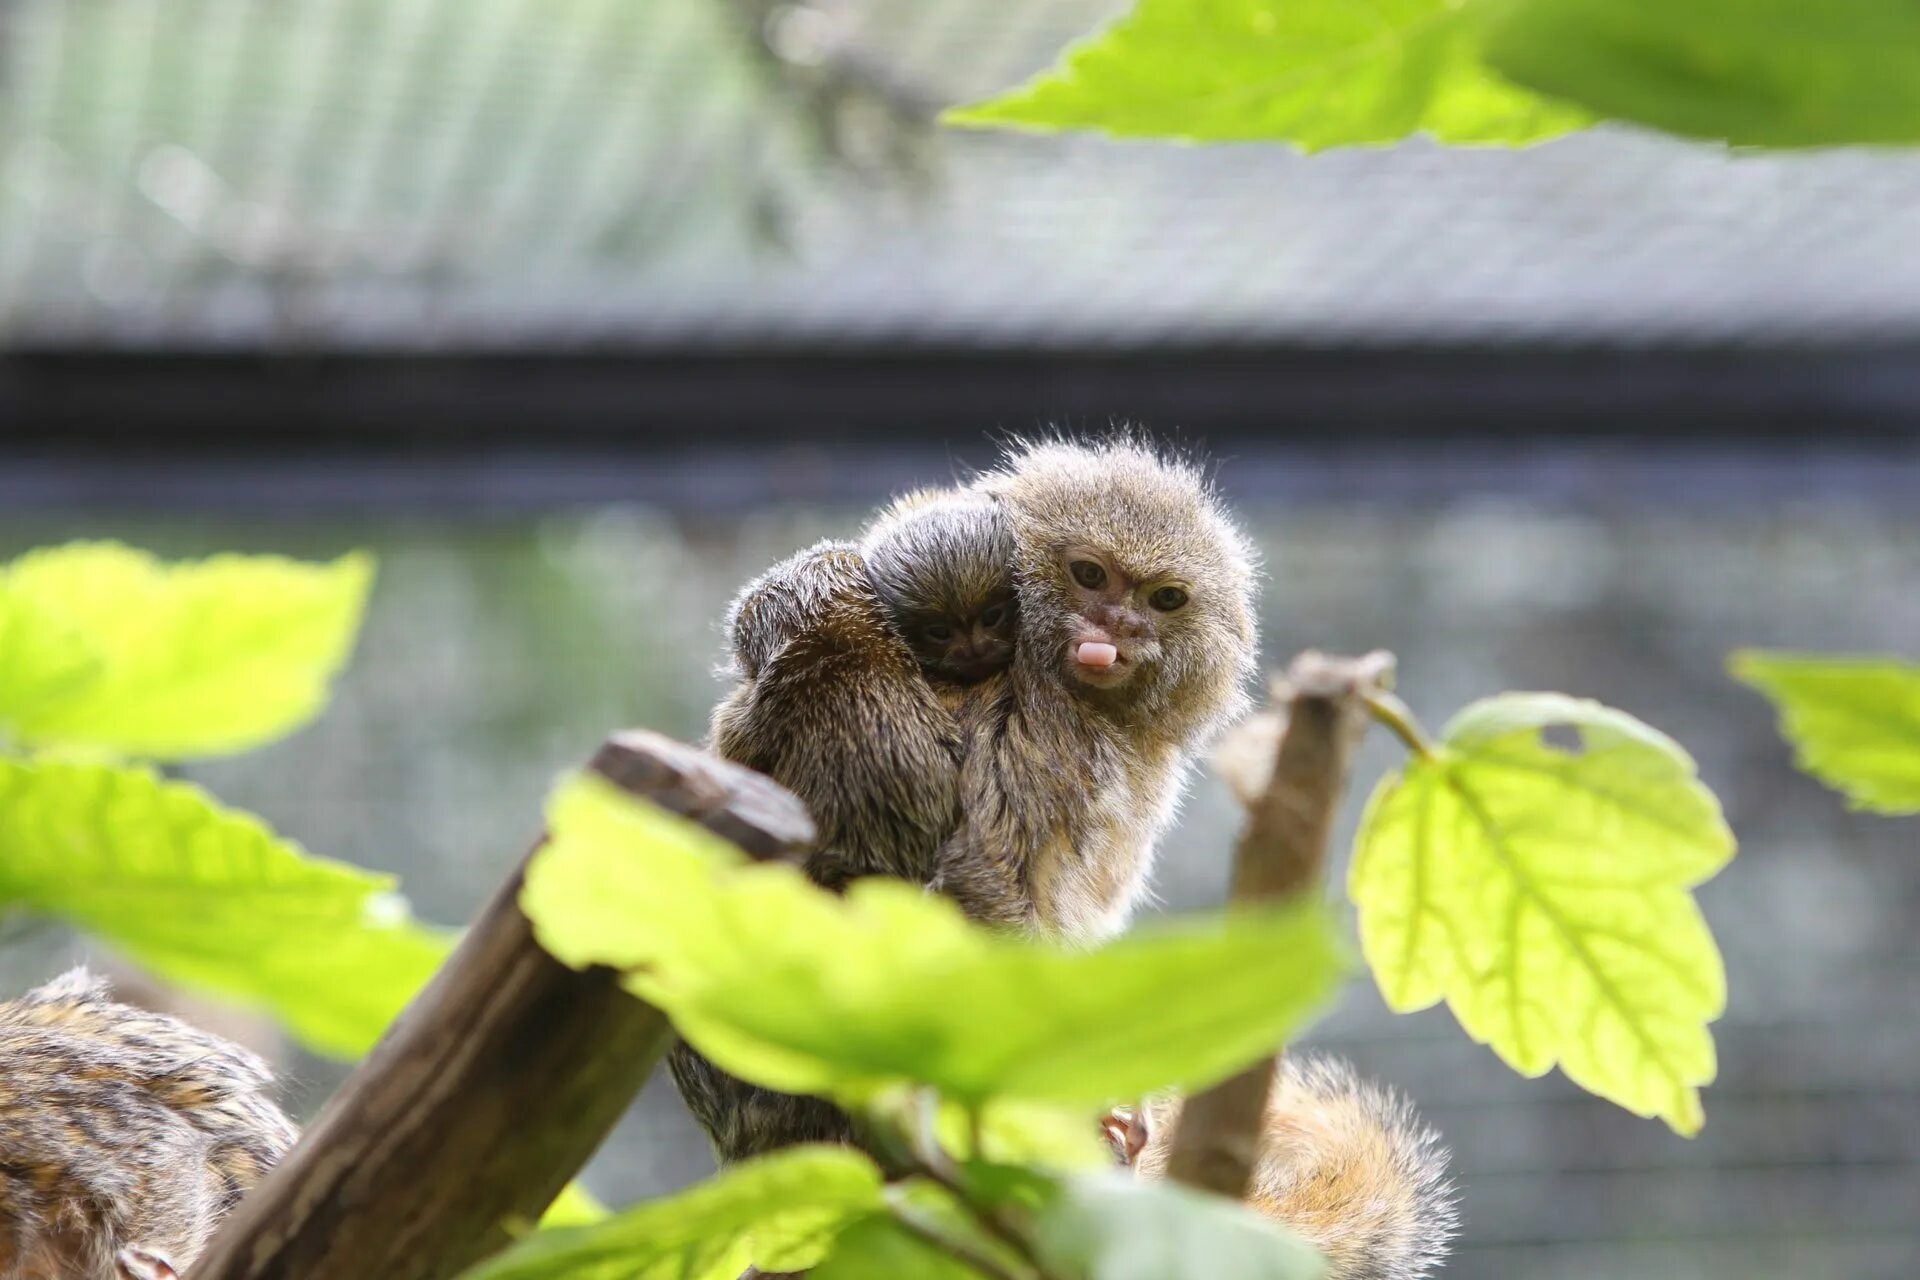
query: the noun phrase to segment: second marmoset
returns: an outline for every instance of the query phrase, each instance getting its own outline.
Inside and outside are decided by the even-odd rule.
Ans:
[[[0,1276],[8,1280],[171,1280],[197,1258],[219,1221],[278,1161],[298,1134],[271,1096],[271,1073],[257,1056],[183,1021],[114,1002],[103,979],[78,969],[0,1008]]]

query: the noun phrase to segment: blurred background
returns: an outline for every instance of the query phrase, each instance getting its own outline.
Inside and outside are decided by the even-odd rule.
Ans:
[[[1732,993],[1704,1135],[1687,1142],[1551,1079],[1521,1081],[1437,1011],[1396,1019],[1361,981],[1312,1037],[1410,1093],[1454,1147],[1467,1224],[1452,1276],[1911,1278],[1920,1261],[1920,826],[1856,816],[1792,768],[1762,703],[1724,677],[1726,652],[1747,644],[1920,654],[1920,157],[1851,151],[1758,159],[1609,128],[1519,153],[1404,147],[1323,155],[943,132],[936,110],[1011,84],[1120,7],[1111,0],[50,0],[0,0],[0,557],[68,537],[116,536],[177,556],[226,549],[380,553],[382,573],[361,650],[325,720],[280,746],[191,775],[321,852],[400,872],[424,916],[464,921],[534,836],[544,788],[621,724],[698,736],[715,696],[720,614],[739,582],[812,538],[851,531],[891,491],[991,462],[997,433],[1134,421],[1207,449],[1267,560],[1263,643],[1274,664],[1305,646],[1396,649],[1407,699],[1435,726],[1471,698],[1508,688],[1558,688],[1628,708],[1682,740],[1725,803],[1743,852],[1702,899],[1726,950]],[[616,1204],[702,1177],[711,1160],[669,1088],[652,1088],[594,1167],[591,1185]],[[1218,902],[1235,815],[1212,781],[1201,782],[1160,864],[1164,910]],[[15,991],[83,945],[11,925],[0,968]],[[310,1113],[340,1069],[278,1048]],[[1364,791],[1395,758],[1373,742],[1355,780]]]

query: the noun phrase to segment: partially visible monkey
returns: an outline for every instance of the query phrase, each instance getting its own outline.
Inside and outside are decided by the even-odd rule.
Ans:
[[[0,1007],[0,1277],[4,1280],[171,1280],[194,1262],[222,1218],[277,1162],[298,1134],[271,1096],[271,1072],[254,1054],[176,1019],[113,1002],[104,981],[80,969]]]
[[[1013,598],[1011,537],[999,506],[983,496],[957,491],[922,491],[898,500],[869,526],[858,544],[825,542],[784,561],[746,587],[730,613],[727,630],[738,684],[714,712],[713,745],[720,755],[768,774],[796,793],[811,810],[819,835],[805,868],[816,882],[835,889],[862,875],[885,874],[929,884],[937,874],[940,849],[958,827],[961,732],[953,714],[979,682],[1005,669],[1012,656],[1017,605]],[[685,1101],[727,1162],[803,1141],[852,1141],[851,1120],[821,1099],[783,1094],[732,1078],[682,1042],[670,1054],[669,1067]]]
[[[1347,1065],[1332,1058],[1286,1055],[1279,1064],[1267,1110],[1264,1141],[1246,1203],[1291,1230],[1319,1250],[1329,1260],[1325,1280],[1421,1280],[1441,1263],[1456,1225],[1455,1191],[1446,1179],[1447,1155],[1436,1132],[1420,1122],[1410,1105],[1397,1093],[1359,1080]],[[1182,1105],[1178,1098],[1162,1098],[1133,1111],[1117,1112],[1108,1132],[1118,1159],[1146,1177],[1164,1177]]]

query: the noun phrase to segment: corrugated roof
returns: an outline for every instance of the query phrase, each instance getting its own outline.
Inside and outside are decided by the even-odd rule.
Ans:
[[[1518,153],[1448,151],[1428,144],[1304,157],[1273,147],[1205,148],[947,132],[930,124],[933,109],[1011,84],[1117,8],[1104,0],[1008,7],[983,0],[735,0],[0,0],[5,42],[0,152],[0,342],[114,347],[285,344],[362,347],[882,341],[1094,345],[1181,342],[1791,342],[1904,339],[1920,333],[1920,157],[1859,151],[1755,158],[1611,128]]]

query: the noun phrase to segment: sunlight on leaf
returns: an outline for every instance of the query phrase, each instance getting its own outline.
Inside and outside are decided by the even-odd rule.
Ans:
[[[847,1148],[802,1146],[741,1163],[690,1189],[609,1218],[592,1226],[544,1231],[465,1274],[468,1280],[734,1280],[753,1260],[809,1263],[823,1255],[842,1227],[882,1208],[880,1172],[866,1156]]]
[[[862,1097],[904,1080],[934,1084],[958,1102],[979,1102],[998,1096],[1092,1106],[1166,1087],[1207,1085],[1277,1046],[1329,998],[1343,966],[1328,913],[1319,904],[1190,919],[1142,929],[1095,951],[1076,951],[999,935],[968,923],[953,904],[900,882],[879,878],[858,882],[843,898],[820,890],[789,865],[753,864],[695,825],[587,777],[564,784],[549,807],[550,841],[531,863],[521,901],[544,946],[570,965],[601,963],[627,970],[632,988],[671,1014],[682,1034],[729,1070],[778,1089]]]
[[[307,565],[276,556],[228,556],[169,565],[142,551],[111,543],[81,543],[29,553],[0,573],[0,617],[12,642],[38,624],[81,636],[98,661],[89,678],[20,675],[11,656],[0,669],[0,718],[19,741],[36,746],[89,748],[152,759],[174,760],[232,754],[281,737],[312,719],[325,705],[330,682],[348,658],[358,631],[373,572],[371,559],[355,554],[326,565]],[[43,637],[27,642],[44,650],[49,643]]]
[[[561,1228],[587,1226],[603,1221],[610,1216],[608,1209],[582,1185],[576,1182],[567,1185],[542,1217],[540,1225],[545,1228]]]
[[[163,978],[269,1012],[303,1042],[322,1053],[353,1058],[369,1047],[444,958],[452,941],[413,922],[389,878],[309,855],[249,815],[224,808],[195,786],[163,781],[144,769],[73,763],[0,760],[0,909],[24,909],[57,917],[97,936]]]
[[[1733,656],[1730,665],[1733,675],[1766,695],[1779,711],[1782,733],[1794,745],[1797,763],[1805,771],[1846,795],[1854,808],[1895,815],[1920,813],[1920,665],[1886,658],[1849,657],[1744,651]]]
[[[1465,1029],[1524,1075],[1539,1076],[1557,1063],[1580,1086],[1689,1135],[1703,1123],[1698,1090],[1716,1075],[1715,1051],[1707,1026],[1725,1010],[1725,977],[1718,949],[1689,890],[1718,872],[1734,854],[1733,836],[1688,755],[1668,738],[1620,711],[1556,694],[1508,694],[1473,704],[1447,727],[1436,759],[1417,759],[1376,787],[1357,839],[1349,890],[1359,909],[1363,950],[1390,1007],[1405,1013],[1446,999]],[[1540,733],[1552,725],[1578,730],[1579,749],[1551,746]]]
[[[1781,147],[1920,142],[1920,5],[1903,0],[1519,0],[1495,5],[1487,47],[1488,62],[1513,80],[1611,116],[1675,133],[1743,145]]]
[[[1456,144],[1523,145],[1565,134],[1590,123],[1584,113],[1510,84],[1480,64],[1475,11],[1450,0],[1382,0],[1362,5],[1345,0],[1144,0],[1111,27],[1068,50],[1056,66],[999,98],[947,112],[947,123],[1048,130],[1092,128],[1118,137],[1157,137],[1204,141],[1282,141],[1311,152],[1330,147],[1390,143],[1420,132]]]

